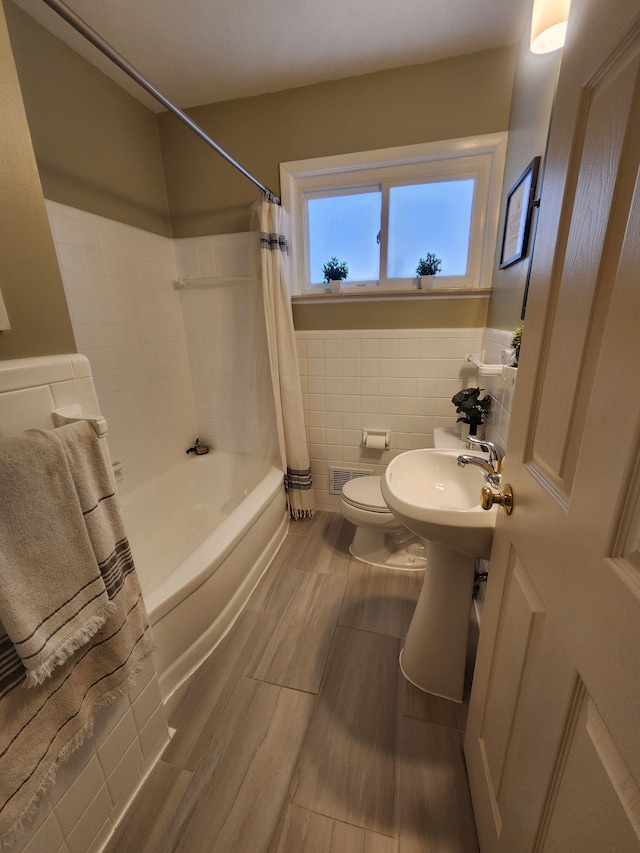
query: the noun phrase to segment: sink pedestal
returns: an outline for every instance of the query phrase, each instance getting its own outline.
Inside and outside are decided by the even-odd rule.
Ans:
[[[426,554],[426,570],[423,584],[400,658],[400,667],[405,678],[423,691],[461,703],[463,696],[470,610],[475,572],[475,558],[424,539]]]

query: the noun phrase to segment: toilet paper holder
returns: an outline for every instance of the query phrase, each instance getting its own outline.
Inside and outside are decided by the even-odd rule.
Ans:
[[[362,443],[366,448],[381,450],[389,449],[390,445],[390,431],[382,429],[363,429],[362,434]]]

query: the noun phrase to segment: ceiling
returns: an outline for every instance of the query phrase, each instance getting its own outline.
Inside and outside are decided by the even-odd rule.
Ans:
[[[68,5],[171,101],[182,108],[236,98],[246,97],[390,68],[411,65],[516,43],[524,33],[533,0],[66,0]],[[152,109],[160,111],[162,107],[40,0],[13,0],[25,11]]]

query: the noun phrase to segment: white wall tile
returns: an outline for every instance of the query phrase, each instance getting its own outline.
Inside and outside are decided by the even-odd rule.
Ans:
[[[297,332],[299,350],[304,347],[307,357],[300,365],[302,380],[308,379],[309,394],[304,402],[317,506],[327,509],[338,509],[338,498],[328,493],[328,464],[372,467],[380,474],[393,455],[415,447],[432,446],[434,427],[455,424],[455,410],[450,399],[472,374],[473,368],[466,360],[467,353],[480,350],[483,330],[458,329],[413,330]],[[391,451],[374,454],[362,446],[362,431],[365,427],[391,429]],[[319,417],[320,412],[325,414],[324,424]]]

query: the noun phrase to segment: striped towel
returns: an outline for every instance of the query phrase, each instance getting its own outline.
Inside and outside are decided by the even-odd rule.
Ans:
[[[29,687],[41,683],[77,649],[86,643],[98,631],[114,608],[98,564],[87,521],[96,498],[112,491],[110,484],[97,483],[94,474],[98,463],[106,470],[96,435],[87,423],[77,423],[56,431],[33,430],[0,440],[0,620],[20,659],[24,670],[16,670]],[[72,460],[75,469],[80,465],[79,453],[85,457],[86,476],[80,478],[83,484],[90,480],[90,485],[78,490],[67,454],[70,445],[77,445]]]
[[[56,660],[47,677],[27,691],[20,689],[30,675],[9,630],[4,611],[8,611],[15,632],[17,606],[7,606],[6,589],[0,591],[0,847],[11,844],[20,834],[25,821],[33,816],[39,796],[55,779],[57,768],[83,741],[92,730],[95,710],[125,693],[153,646],[145,608],[111,481],[96,435],[88,423],[75,423],[51,432],[35,431],[0,442],[0,584],[9,587],[4,568],[12,575],[16,550],[7,516],[15,521],[17,534],[23,542],[28,540],[27,529],[38,518],[50,533],[48,537],[36,529],[28,546],[33,561],[31,583],[22,583],[21,594],[31,615],[37,609],[32,600],[42,588],[53,592],[61,599],[51,618],[29,616],[32,620],[49,627],[40,633],[47,638],[61,622],[57,612],[69,604],[60,590],[66,588],[68,601],[84,601],[84,594],[79,597],[77,587],[102,588],[98,596],[106,605],[108,619],[72,651],[67,648],[64,660]],[[13,507],[14,484],[6,467],[6,458],[29,442],[40,490],[26,506],[29,522]],[[92,580],[74,581],[74,572],[87,572],[91,565]],[[64,519],[68,524],[66,541],[59,542],[59,527]],[[51,506],[53,484],[62,491]],[[75,556],[75,546],[82,547],[82,560]],[[57,464],[43,462],[52,452]],[[33,446],[46,449],[33,453]],[[74,613],[87,611],[89,604]]]

